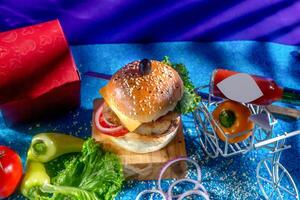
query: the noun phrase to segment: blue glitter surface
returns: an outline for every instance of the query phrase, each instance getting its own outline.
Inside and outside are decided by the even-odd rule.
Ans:
[[[131,61],[143,58],[157,59],[161,60],[166,54],[172,61],[186,64],[190,72],[192,80],[196,86],[208,84],[212,70],[218,67],[226,68],[238,71],[272,77],[279,85],[299,89],[300,81],[300,61],[292,53],[298,50],[296,46],[290,46],[271,43],[264,43],[248,41],[234,41],[230,42],[196,43],[192,42],[159,43],[151,44],[110,44],[73,46],[72,51],[77,65],[82,75],[87,71],[94,71],[108,74],[112,74],[119,68]],[[183,117],[184,132],[188,156],[197,161],[201,166],[203,184],[209,192],[212,199],[262,199],[263,197],[257,186],[255,170],[258,162],[269,155],[267,151],[262,150],[249,152],[249,153],[228,158],[219,157],[215,159],[208,158],[200,147],[192,116],[188,115]],[[10,128],[5,126],[3,119],[0,115],[0,144],[9,146],[16,150],[21,156],[24,165],[26,152],[32,138],[35,134],[46,131],[62,132],[85,138],[90,137],[91,131],[92,101],[99,96],[98,89],[107,84],[105,80],[82,76],[81,107],[51,121],[42,121],[37,123]],[[281,162],[293,177],[298,188],[300,188],[300,135],[287,140],[287,144],[292,144],[292,148],[283,152]],[[152,189],[157,187],[157,181],[126,181],[123,189],[116,199],[125,200],[135,199],[136,195],[144,189]],[[279,120],[280,128],[275,131],[291,131],[300,129],[300,121],[287,122]],[[16,194],[9,199],[22,199],[20,195]]]

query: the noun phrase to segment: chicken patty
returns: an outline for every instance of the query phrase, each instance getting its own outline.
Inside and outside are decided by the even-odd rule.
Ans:
[[[141,124],[134,132],[143,135],[159,135],[165,133],[169,128],[174,120],[179,116],[178,113],[172,112],[170,112],[165,115],[161,117],[155,121],[150,122]]]
[[[155,121],[150,122],[141,124],[136,130],[134,130],[135,133],[143,135],[159,135],[165,133],[169,128],[171,126],[172,122],[176,120],[179,115],[178,113],[174,112],[170,112],[165,115],[159,118]],[[121,125],[121,123],[119,119],[115,113],[110,109],[108,105],[104,103],[103,114],[104,117],[110,122],[117,125]]]

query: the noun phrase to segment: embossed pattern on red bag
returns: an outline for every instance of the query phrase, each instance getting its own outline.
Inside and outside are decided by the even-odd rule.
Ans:
[[[52,21],[32,26],[21,28],[10,31],[0,33],[0,92],[6,95],[1,95],[0,100],[0,104],[17,99],[24,98],[34,98],[64,84],[78,79],[78,75],[75,68],[75,64],[58,20]]]

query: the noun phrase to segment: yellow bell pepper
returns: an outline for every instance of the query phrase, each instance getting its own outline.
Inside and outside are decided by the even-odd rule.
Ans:
[[[240,142],[246,139],[252,134],[252,130],[254,127],[254,123],[248,119],[250,118],[251,112],[249,108],[240,103],[228,100],[219,104],[213,112],[212,114],[214,119],[220,126],[225,134],[230,135],[232,135],[240,133],[245,131],[249,131],[248,132],[240,136],[235,137],[231,138],[228,138],[228,142],[231,143],[235,143]],[[226,137],[217,126],[213,126],[218,136],[221,140],[226,141]]]

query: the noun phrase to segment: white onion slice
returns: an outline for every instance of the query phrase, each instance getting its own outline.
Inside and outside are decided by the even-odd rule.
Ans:
[[[122,130],[123,128],[123,126],[121,125],[116,127],[110,128],[106,128],[102,126],[101,125],[99,121],[99,119],[101,115],[103,108],[103,103],[97,110],[95,114],[95,116],[94,121],[97,129],[104,133],[114,133]]]
[[[209,200],[209,195],[207,193],[197,190],[190,190],[186,192],[181,195],[178,199],[178,200],[182,200],[186,197],[193,195],[195,195],[202,196],[205,200]]]
[[[205,200],[209,200],[209,196],[207,192],[207,191],[201,183],[200,185],[201,179],[201,172],[200,167],[195,161],[185,157],[181,157],[167,162],[161,170],[159,175],[158,182],[158,189],[149,190],[145,190],[138,194],[138,195],[135,200],[139,200],[144,194],[152,193],[156,193],[160,194],[163,198],[163,200],[172,200],[177,198],[177,200],[183,200],[184,198],[188,196],[195,195],[202,196]],[[190,179],[186,178],[184,179],[180,179],[174,182],[170,185],[168,189],[167,194],[163,192],[161,185],[161,181],[162,177],[165,172],[170,166],[179,161],[185,161],[191,163],[196,167],[197,175],[197,180]],[[172,191],[175,186],[182,182],[188,182],[196,184],[193,190],[189,190],[179,195],[173,195]]]
[[[200,182],[201,182],[201,173],[200,166],[194,161],[189,158],[183,157],[181,157],[170,161],[164,165],[164,166],[161,171],[159,175],[158,182],[158,189],[162,191],[163,191],[161,185],[161,180],[164,173],[171,165],[177,162],[181,161],[185,161],[191,163],[196,167],[197,173],[197,181]]]
[[[167,196],[168,196],[168,200],[172,200],[173,198],[177,198],[181,196],[182,194],[177,195],[173,195],[173,193],[172,192],[174,187],[178,184],[182,182],[186,182],[193,183],[195,186],[193,190],[200,189],[205,193],[207,194],[207,191],[202,184],[201,185],[198,181],[191,179],[180,179],[172,183],[168,189]]]
[[[151,190],[145,190],[139,193],[136,198],[135,200],[139,200],[143,195],[151,193],[156,193],[161,195],[163,200],[167,200],[166,199],[165,195],[162,191],[155,189]]]

